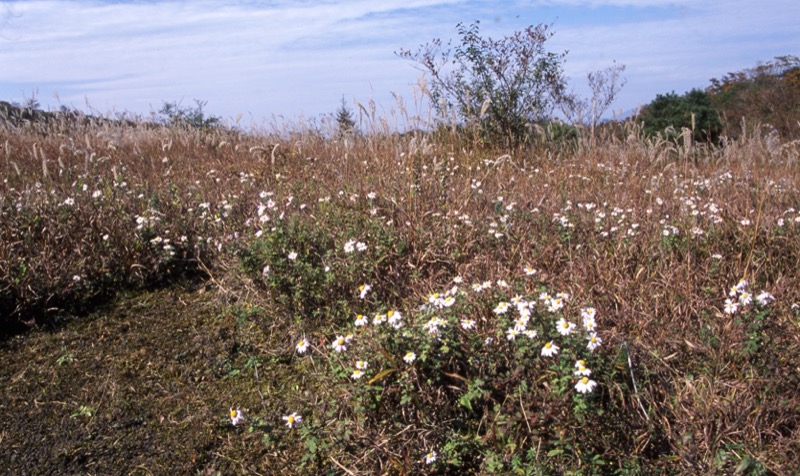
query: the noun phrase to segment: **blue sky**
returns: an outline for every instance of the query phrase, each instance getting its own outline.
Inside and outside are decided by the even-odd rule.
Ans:
[[[554,23],[555,36],[546,43],[550,51],[569,50],[564,67],[573,88],[580,93],[586,92],[585,73],[606,67],[614,61],[626,65],[627,84],[613,108],[625,112],[651,101],[656,94],[708,86],[708,80],[786,54],[800,55],[800,3],[796,0],[525,0],[503,1],[452,0],[202,1],[25,1],[0,1],[0,99],[21,102],[34,95],[45,108],[63,105],[106,114],[126,111],[146,115],[160,108],[164,101],[179,101],[189,107],[195,98],[207,101],[206,111],[230,121],[241,113],[245,122],[261,125],[275,117],[313,117],[335,111],[343,95],[351,108],[356,100],[365,105],[371,98],[386,117],[396,108],[392,93],[403,97],[410,114],[415,114],[414,87],[420,74],[410,63],[393,55],[401,48],[413,49],[435,37],[446,39],[456,36],[455,24],[480,20],[482,33],[496,38],[538,23]]]

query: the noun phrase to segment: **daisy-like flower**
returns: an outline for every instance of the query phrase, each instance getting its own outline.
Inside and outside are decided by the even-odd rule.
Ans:
[[[378,313],[373,317],[373,325],[377,326],[381,324],[386,321],[387,317],[388,316]]]
[[[460,284],[463,283],[463,277],[459,275],[454,278],[453,278],[452,282],[456,284]]]
[[[504,314],[508,311],[509,305],[508,303],[503,301],[503,302],[498,303],[496,307],[493,311],[494,313],[499,315]]]
[[[363,314],[358,314],[355,319],[354,324],[356,327],[361,327],[367,324],[368,321],[366,316],[362,315]]]
[[[759,305],[764,306],[771,302],[775,299],[773,295],[764,291],[763,291],[756,297],[756,301],[757,301]]]
[[[361,378],[364,374],[365,373],[361,370],[357,369],[352,373],[351,377],[353,380],[357,380]]]
[[[545,344],[541,351],[541,355],[545,357],[549,357],[557,355],[560,348],[551,341]]]
[[[425,457],[425,463],[429,465],[433,463],[437,460],[437,453],[434,451],[430,451]]]
[[[752,296],[749,292],[745,291],[741,291],[741,293],[739,296],[739,301],[742,306],[746,306],[750,304],[752,301]]]
[[[593,391],[593,390],[597,384],[594,380],[591,380],[587,377],[582,377],[575,386],[575,389],[579,392],[585,394]]]
[[[403,358],[404,361],[408,364],[409,364],[413,363],[416,359],[416,355],[414,352],[408,351]]]
[[[537,272],[537,270],[532,267],[528,266],[524,268],[524,272],[526,276],[532,276],[536,274]]]
[[[231,420],[232,425],[235,426],[239,424],[243,419],[243,414],[240,410],[239,408],[233,409],[235,408],[231,407],[229,413]]]
[[[359,298],[363,300],[366,296],[368,292],[372,289],[371,285],[367,284],[363,284],[358,288],[359,292]]]
[[[596,333],[592,332],[587,338],[588,342],[587,347],[590,351],[594,350],[602,344],[602,340]]]
[[[524,302],[517,306],[517,310],[519,314],[520,317],[523,318],[529,319],[531,315],[531,308],[533,304],[534,303],[530,303]]]
[[[536,330],[525,330],[521,332],[527,337],[531,339],[533,339],[537,337],[538,333]]]
[[[439,331],[439,327],[446,325],[445,321],[437,317],[433,317],[422,327],[432,335],[437,335]]]
[[[552,298],[546,303],[548,308],[548,312],[554,313],[561,309],[564,305],[564,301],[560,298],[556,297],[558,298]]]
[[[582,360],[578,360],[575,365],[576,369],[574,372],[574,375],[579,376],[587,376],[587,377],[591,375],[591,370],[589,369],[585,366],[585,362]]]
[[[507,329],[506,334],[507,340],[512,341],[519,335],[520,331],[518,330],[514,327]]]
[[[350,240],[345,243],[344,248],[345,253],[350,253],[354,252],[355,248],[355,242],[354,240]]]
[[[366,370],[368,367],[368,361],[358,360],[355,365],[357,370]]]
[[[309,346],[309,345],[308,341],[304,338],[300,340],[299,340],[297,344],[296,345],[296,349],[297,353],[301,354],[305,353]]]
[[[584,319],[590,319],[594,320],[596,316],[596,309],[592,307],[587,307],[589,308],[583,308],[581,311],[581,317]]]
[[[387,313],[387,318],[388,322],[393,328],[398,329],[403,326],[401,320],[403,315],[398,311],[390,310]]]
[[[738,294],[739,288],[736,286],[732,286],[729,290],[728,294],[730,297],[734,297]]]
[[[441,301],[441,307],[446,307],[444,308],[450,307],[455,303],[455,299],[453,296],[449,296],[442,300]]]
[[[460,321],[462,329],[469,330],[474,329],[476,325],[476,321],[472,319],[463,319]]]
[[[347,347],[346,345],[347,343],[346,339],[342,336],[338,336],[334,342],[333,341],[332,348],[335,350],[340,353],[346,351]]]
[[[293,251],[289,253],[288,254],[287,256],[289,260],[293,261],[297,259],[298,255],[296,252]]]
[[[292,428],[302,422],[302,416],[295,412],[293,412],[293,413],[287,416],[282,416],[283,419],[286,423],[287,427]]]
[[[367,250],[367,246],[365,243],[361,242],[357,242],[355,246],[356,246],[356,249],[360,252],[362,252]]]
[[[736,288],[740,292],[744,290],[748,287],[749,283],[747,280],[743,279],[742,279],[737,283]]]
[[[738,303],[729,298],[725,300],[724,312],[730,315],[734,314],[737,310],[739,305]]]
[[[566,336],[571,334],[576,327],[574,323],[569,322],[563,317],[557,321],[557,330],[560,335]]]
[[[497,280],[497,282],[496,283],[498,287],[503,288],[507,288],[509,287],[508,283],[504,280],[500,279],[502,280]]]
[[[529,321],[529,317],[527,316],[522,316],[514,321],[514,329],[518,331],[519,332],[525,331],[527,329],[527,325]]]

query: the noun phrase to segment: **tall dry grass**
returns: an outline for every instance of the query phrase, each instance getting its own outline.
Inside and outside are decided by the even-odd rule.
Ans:
[[[609,373],[599,405],[606,412],[585,429],[567,425],[569,408],[556,406],[529,422],[550,426],[505,439],[521,446],[558,438],[592,450],[619,472],[710,474],[750,468],[791,475],[800,459],[798,436],[800,371],[794,358],[800,346],[799,293],[800,233],[800,144],[777,144],[768,136],[753,132],[720,148],[644,137],[635,122],[602,132],[600,138],[556,145],[542,141],[521,150],[487,149],[462,130],[391,134],[392,119],[380,119],[368,105],[360,108],[367,133],[333,140],[324,126],[276,125],[267,131],[199,130],[138,124],[61,122],[0,127],[0,323],[9,333],[90,309],[123,291],[163,285],[188,277],[212,283],[230,300],[262,299],[257,277],[241,278],[241,260],[260,231],[269,234],[278,221],[292,218],[327,229],[337,239],[350,233],[341,217],[360,214],[379,224],[400,243],[383,269],[370,276],[386,301],[410,310],[457,275],[471,282],[518,277],[526,264],[537,268],[540,286],[569,292],[572,301],[597,308]],[[776,296],[770,312],[756,323],[725,314],[723,307],[730,287],[743,279]],[[572,459],[553,456],[552,471],[586,463],[575,452]],[[364,471],[387,470],[377,458],[349,459]],[[484,434],[484,444],[504,457],[497,435]],[[471,470],[487,472],[486,461],[475,460]],[[258,207],[273,199],[265,221]]]

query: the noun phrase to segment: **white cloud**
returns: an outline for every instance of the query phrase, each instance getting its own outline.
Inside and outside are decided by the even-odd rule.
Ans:
[[[629,82],[617,106],[626,109],[650,100],[658,93],[704,86],[709,78],[749,66],[776,55],[793,53],[800,41],[794,19],[800,18],[800,3],[793,0],[774,1],[770,7],[745,0],[706,2],[643,0],[576,0],[520,1],[499,9],[497,2],[444,0],[339,1],[221,2],[63,2],[35,1],[6,3],[10,14],[0,28],[0,98],[17,99],[38,87],[42,104],[58,105],[50,99],[56,91],[64,104],[82,107],[85,97],[101,113],[112,109],[146,113],[167,101],[197,98],[208,101],[207,111],[227,117],[250,112],[256,117],[267,117],[272,113],[289,115],[331,112],[337,107],[342,94],[365,101],[371,96],[390,107],[390,91],[408,97],[419,73],[392,53],[402,47],[411,49],[435,37],[455,37],[455,23],[482,19],[482,31],[495,37],[540,21],[549,22],[558,17],[549,49],[570,51],[565,64],[568,74],[578,81],[589,71],[606,67],[614,59],[626,65]]]

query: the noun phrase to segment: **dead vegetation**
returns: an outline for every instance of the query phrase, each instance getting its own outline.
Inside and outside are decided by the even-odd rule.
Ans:
[[[800,346],[798,275],[800,211],[797,143],[774,144],[767,136],[751,132],[719,149],[644,138],[634,123],[621,125],[594,144],[584,141],[507,151],[484,149],[457,131],[399,136],[373,125],[370,135],[333,139],[322,132],[298,128],[259,133],[68,121],[0,126],[0,319],[4,332],[0,378],[0,466],[18,474],[215,474],[425,474],[792,474],[800,457],[798,437],[800,370],[793,359]],[[506,340],[492,308],[518,294],[534,302],[541,291],[569,293],[567,308],[553,315],[537,310],[536,322],[578,317],[581,308],[595,307],[602,346],[590,355],[597,389],[584,399],[558,366],[539,356],[539,350]],[[420,308],[431,293],[448,290],[456,276],[464,278],[454,323],[469,316],[479,322],[475,335],[455,330],[437,342],[417,333],[428,316]],[[354,328],[352,319],[393,309],[403,311],[409,333]],[[742,304],[735,313],[726,312],[726,297],[739,280],[749,281],[748,293],[774,295],[769,305]],[[367,383],[349,379],[354,352],[371,356]],[[357,333],[352,355],[333,352],[330,342],[345,332]],[[470,284],[502,279],[512,287],[481,294],[470,291]],[[247,423],[233,427],[227,414],[230,406],[242,408]],[[341,251],[351,238],[368,246],[361,255]],[[280,417],[296,411],[305,421],[289,430]],[[421,357],[412,368],[399,362],[411,348]],[[298,339],[309,339],[310,355],[295,352]],[[368,283],[374,291],[359,300],[357,286]],[[430,451],[437,451],[437,462],[424,464]],[[526,278],[526,265],[538,271]]]

